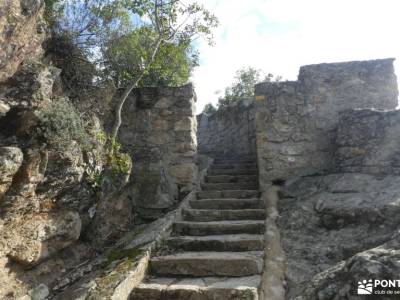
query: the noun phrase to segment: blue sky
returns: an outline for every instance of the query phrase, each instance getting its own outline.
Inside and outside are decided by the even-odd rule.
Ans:
[[[198,0],[219,18],[220,26],[215,31],[215,47],[209,47],[203,40],[198,45],[202,62],[192,76],[198,98],[197,109],[200,113],[206,103],[216,103],[219,95],[216,91],[221,91],[232,82],[235,71],[241,67],[252,66],[265,72],[283,76],[284,79],[296,80],[300,66],[318,63],[396,57],[396,73],[400,76],[400,19],[398,15],[400,8],[400,0],[250,0]]]

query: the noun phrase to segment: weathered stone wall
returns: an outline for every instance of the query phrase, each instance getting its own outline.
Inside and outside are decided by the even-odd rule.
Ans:
[[[345,111],[341,113],[336,141],[337,147],[335,154],[336,167],[338,172],[358,172],[370,174],[393,174],[400,175],[400,110],[388,111],[381,111],[369,109]]]
[[[200,153],[214,155],[255,155],[255,116],[254,103],[253,99],[244,99],[230,106],[219,109],[217,112],[210,116],[203,114],[198,115],[198,130],[197,134],[198,144],[198,149]]]
[[[197,151],[195,105],[196,97],[191,84],[177,88],[145,88],[135,91],[127,101],[123,113],[123,119],[119,137],[126,151],[130,153],[133,161],[132,189],[131,191],[135,210],[142,218],[157,218],[164,212],[173,208],[182,196],[194,187],[198,171],[195,161]]]
[[[292,176],[320,173],[332,169],[334,165],[334,154],[336,131],[339,120],[339,112],[350,109],[359,108],[395,109],[397,105],[398,92],[396,79],[393,66],[393,59],[341,63],[312,65],[302,67],[297,82],[265,83],[258,84],[255,88],[256,102],[256,121],[258,161],[261,182],[280,179],[287,179]]]

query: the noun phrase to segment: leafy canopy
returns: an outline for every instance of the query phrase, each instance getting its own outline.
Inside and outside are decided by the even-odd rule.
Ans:
[[[192,46],[193,39],[203,35],[211,43],[212,39],[211,31],[217,24],[217,19],[200,5],[194,2],[187,4],[174,0],[169,1],[153,0],[46,0],[46,18],[49,22],[54,36],[67,35],[70,40],[84,52],[87,58],[96,65],[101,72],[92,75],[98,79],[112,79],[117,87],[126,87],[133,79],[138,77],[151,59],[158,38],[162,40],[151,67],[147,68],[139,86],[154,86],[165,85],[176,86],[185,84],[188,80],[194,67],[198,66],[198,54]]]
[[[116,140],[121,122],[121,112],[125,102],[132,90],[137,87],[145,85],[180,85],[186,83],[192,70],[198,63],[198,53],[192,48],[192,43],[196,38],[203,37],[212,45],[212,29],[218,25],[216,17],[203,7],[194,1],[167,0],[47,0],[53,13],[47,13],[47,19],[51,21],[53,35],[67,35],[70,40],[83,51],[89,60],[95,64],[97,73],[93,74],[92,81],[112,80],[118,88],[123,88],[124,92],[117,101],[115,109],[115,119],[111,134],[111,140]]]
[[[134,79],[141,71],[143,61],[148,60],[149,50],[156,34],[151,27],[146,26],[130,32],[114,41],[105,49],[106,65],[105,71],[113,80],[117,86],[125,86]],[[198,53],[194,51],[190,43],[182,42],[175,43],[166,43],[162,44],[153,62],[146,71],[144,76],[140,83],[140,86],[177,86],[185,84],[190,76],[192,69],[198,65]]]
[[[225,89],[225,93],[223,97],[220,97],[218,102],[219,106],[225,106],[242,99],[254,97],[254,86],[258,83],[263,82],[278,81],[282,79],[278,75],[276,78],[270,73],[266,75],[260,70],[252,67],[245,67],[237,70],[235,74],[234,81],[231,86],[230,86]]]
[[[213,103],[209,103],[204,106],[203,113],[207,115],[208,116],[212,116],[215,112],[216,114],[217,109],[211,104]]]

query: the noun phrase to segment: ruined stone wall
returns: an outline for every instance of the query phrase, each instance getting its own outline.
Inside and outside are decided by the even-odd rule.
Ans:
[[[336,130],[339,123],[339,112],[350,109],[359,108],[396,109],[398,94],[396,77],[394,74],[393,59],[378,60],[357,62],[312,65],[302,67],[297,82],[266,83],[259,84],[255,87],[256,103],[256,121],[258,161],[260,173],[260,181],[265,182],[278,179],[286,179],[293,176],[319,173],[333,169],[335,161],[334,157]]]
[[[130,153],[133,161],[132,189],[131,193],[134,200],[135,212],[144,218],[156,218],[174,207],[182,196],[194,187],[198,170],[195,161],[197,151],[195,105],[196,98],[191,84],[177,88],[145,88],[135,91],[127,101],[123,113],[123,119],[119,138],[125,150]]]
[[[336,140],[337,148],[335,152],[335,157],[336,167],[338,172],[357,172],[371,174],[391,174],[400,175],[400,110],[388,111],[381,111],[370,109],[365,109],[361,110],[351,110],[340,113],[340,118]]]
[[[253,99],[244,99],[230,106],[222,108],[212,115],[200,114],[198,117],[198,130],[197,134],[198,144],[198,149],[200,153],[209,154],[213,156],[220,155],[255,155],[255,116],[254,103]]]

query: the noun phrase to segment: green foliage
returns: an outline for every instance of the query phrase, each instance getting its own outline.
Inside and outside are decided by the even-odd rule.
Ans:
[[[209,116],[213,115],[217,110],[211,103],[207,103],[209,104],[206,104],[203,110],[203,113]]]
[[[131,167],[131,161],[129,155],[120,151],[121,145],[116,142],[112,142],[109,136],[103,130],[97,130],[91,133],[91,136],[95,145],[88,154],[89,158],[89,162],[86,169],[86,179],[95,191],[99,191],[103,184],[106,169],[111,171],[112,177],[115,177],[121,174],[129,174]]]
[[[63,81],[66,86],[76,87],[75,90],[85,91],[87,89],[78,85],[81,75],[75,70],[82,69],[85,76],[83,83],[88,83],[86,75],[92,74],[92,78],[113,79],[116,87],[125,87],[145,70],[145,74],[140,82],[140,86],[176,86],[186,84],[193,68],[198,65],[198,53],[192,48],[191,41],[195,35],[203,36],[211,42],[211,29],[217,25],[216,17],[195,2],[185,5],[178,1],[140,0],[71,0],[67,1],[57,0],[46,0],[46,11],[56,20],[52,24],[53,42],[60,47],[48,47],[49,51],[56,54],[58,65],[62,69],[69,69],[63,73]],[[153,62],[149,64],[156,42],[159,38],[163,40]],[[191,22],[181,23],[181,17],[190,17]],[[97,66],[97,71],[103,71],[96,73],[92,66]],[[71,45],[77,47],[80,51],[73,49]],[[94,65],[87,64],[90,60]]]
[[[254,96],[254,85],[260,82],[261,76],[261,71],[257,69],[250,67],[240,69],[236,72],[233,84],[225,89],[225,95],[219,99],[219,106],[224,106],[244,98],[249,98]]]
[[[56,22],[57,18],[59,18],[62,13],[63,8],[61,4],[60,6],[60,0],[46,0],[44,1],[45,5],[45,10],[44,15],[45,19],[50,26],[52,28]]]
[[[107,257],[107,259],[104,264],[104,268],[105,267],[118,260],[127,259],[131,261],[133,261],[140,255],[144,252],[142,249],[134,248],[130,248],[128,249],[116,249],[112,251],[111,252]]]
[[[246,67],[248,68],[243,68],[236,71],[233,84],[225,89],[225,95],[219,98],[219,106],[225,106],[242,99],[254,97],[254,87],[256,84],[261,82],[280,81],[281,77],[279,76],[274,79],[274,76],[270,73],[264,76],[261,70],[250,67]]]
[[[71,150],[71,147],[77,147],[83,150],[88,158],[86,166],[86,180],[95,192],[99,192],[102,188],[105,170],[110,170],[114,178],[121,174],[129,174],[131,167],[131,161],[129,155],[120,151],[121,145],[115,141],[111,142],[109,137],[101,130],[97,130],[89,133],[86,129],[81,117],[76,109],[71,102],[64,98],[61,98],[54,102],[48,107],[42,110],[37,113],[40,123],[38,131],[39,136],[43,138],[49,148],[62,153]]]
[[[104,55],[106,59],[106,66],[105,70],[114,81],[117,86],[126,86],[132,81],[139,76],[142,71],[143,63],[149,60],[150,53],[152,49],[152,44],[155,38],[156,34],[152,28],[148,27],[142,27],[112,41],[105,49]],[[177,86],[186,84],[193,68],[198,65],[198,56],[197,52],[193,50],[190,44],[182,42],[166,43],[161,45],[159,50],[155,57],[154,61],[147,69],[144,76],[140,82],[140,86]]]
[[[100,190],[103,181],[102,170],[97,168],[89,168],[89,167],[85,169],[86,173],[86,180],[92,188],[92,189],[96,191]]]
[[[59,12],[58,17],[53,19],[51,28],[54,37],[66,37],[81,51],[75,51],[75,55],[63,60],[62,50],[57,49],[53,51],[59,59],[59,65],[72,70],[64,73],[64,86],[71,86],[70,91],[76,91],[78,100],[81,93],[88,90],[87,86],[93,85],[113,79],[116,87],[122,87],[126,90],[117,101],[115,112],[115,119],[111,134],[112,139],[116,139],[121,122],[121,113],[123,105],[133,89],[139,86],[181,85],[187,82],[193,68],[198,65],[198,54],[192,47],[192,43],[196,38],[203,37],[212,45],[212,29],[219,25],[216,17],[202,6],[194,1],[187,3],[181,1],[145,0],[60,0],[61,5],[56,1],[48,0],[48,4],[49,14],[54,16],[55,11]],[[57,40],[57,44],[62,44],[65,40]],[[80,67],[84,70],[82,73],[77,71]],[[118,160],[114,162],[119,164]]]
[[[65,98],[61,98],[54,102],[46,108],[38,112],[37,115],[40,121],[38,132],[45,140],[49,147],[60,152],[64,152],[74,145],[74,142],[78,144],[80,148],[86,151],[90,149],[89,137],[85,129],[85,125],[79,113],[71,103]]]
[[[68,92],[68,96],[73,99],[78,99],[88,98],[95,94],[96,88],[94,83],[93,83],[95,76],[99,74],[94,63],[88,60],[84,51],[74,44],[72,36],[67,33],[63,33],[61,34],[53,34],[50,39],[47,40],[45,46],[47,55],[50,56],[55,66],[61,69],[61,78],[64,88],[64,92]]]
[[[130,170],[130,159],[129,155],[125,153],[121,153],[120,148],[121,148],[121,144],[109,138],[110,142],[110,147],[106,152],[107,163],[110,167],[114,174],[128,174]]]

